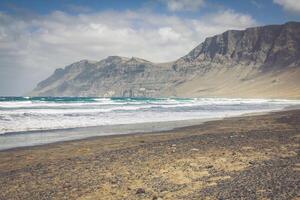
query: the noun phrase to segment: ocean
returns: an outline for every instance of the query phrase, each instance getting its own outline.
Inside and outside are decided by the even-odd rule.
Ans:
[[[211,98],[109,98],[87,97],[0,97],[0,149],[5,149],[24,146],[29,146],[83,138],[102,135],[120,134],[166,130],[186,125],[190,125],[192,121],[198,124],[197,120],[206,121],[212,119],[216,119],[235,116],[252,113],[280,110],[293,105],[299,105],[300,101],[292,100],[243,99]]]

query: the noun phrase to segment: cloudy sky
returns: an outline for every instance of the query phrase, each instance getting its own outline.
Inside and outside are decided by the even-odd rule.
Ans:
[[[143,0],[77,0],[73,1],[67,0],[0,0],[0,96],[17,95],[22,95],[31,90],[37,83],[50,75],[55,69],[83,59],[100,60],[110,55],[117,55],[131,57],[140,57],[155,62],[165,62],[174,60],[186,54],[194,47],[203,41],[205,37],[215,35],[229,29],[242,29],[253,26],[271,24],[280,24],[289,21],[300,21],[300,0],[226,0],[222,1],[216,0]]]

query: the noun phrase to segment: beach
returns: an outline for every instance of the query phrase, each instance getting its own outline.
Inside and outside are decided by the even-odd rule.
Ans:
[[[273,112],[268,114],[235,117],[206,122],[199,125],[190,126],[167,131],[161,131],[149,133],[139,133],[123,135],[114,135],[95,137],[73,141],[60,142],[38,146],[18,148],[0,151],[0,199],[82,199],[200,199],[300,199],[300,109]]]

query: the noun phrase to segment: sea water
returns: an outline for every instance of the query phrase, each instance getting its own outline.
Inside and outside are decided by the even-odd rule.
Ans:
[[[245,99],[209,98],[109,98],[87,97],[0,97],[0,149],[4,149],[22,146],[28,146],[83,138],[91,136],[153,131],[171,129],[179,126],[179,122],[197,120],[205,120],[235,116],[243,114],[280,110],[292,105],[299,105],[300,101],[292,100]]]

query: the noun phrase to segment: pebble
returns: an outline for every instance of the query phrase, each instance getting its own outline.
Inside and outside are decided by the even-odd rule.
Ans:
[[[191,151],[198,151],[200,150],[196,148],[192,148],[194,149],[191,149]]]
[[[210,169],[208,168],[213,168],[213,165],[209,165],[205,167],[207,168]]]
[[[146,191],[142,188],[138,188],[136,192],[136,194],[144,194],[145,192]]]

